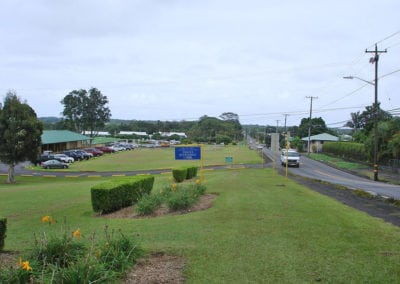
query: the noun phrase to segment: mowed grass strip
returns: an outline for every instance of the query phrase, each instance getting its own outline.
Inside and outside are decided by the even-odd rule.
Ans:
[[[340,158],[327,155],[319,153],[310,153],[310,158],[314,159],[315,160],[322,161],[332,165],[340,168],[349,170],[358,169],[366,169],[369,167],[367,166],[359,163],[346,161]]]
[[[173,147],[170,148],[141,148],[129,151],[123,151],[112,154],[108,154],[86,161],[76,162],[70,165],[70,171],[97,171],[101,172],[112,171],[128,171],[141,170],[164,169],[170,169],[174,167],[186,166],[191,165],[200,166],[200,160],[188,160],[190,161],[175,160],[175,151]],[[253,151],[244,146],[239,146],[205,145],[203,152],[203,162],[204,166],[213,165],[225,165],[225,157],[233,157],[233,164],[249,164],[262,163],[262,159]]]
[[[213,208],[188,214],[146,219],[107,219],[93,216],[90,203],[90,187],[99,180],[82,179],[68,179],[64,181],[42,178],[31,184],[22,179],[16,186],[0,184],[0,214],[8,218],[9,229],[5,249],[23,251],[29,248],[28,244],[33,242],[33,232],[39,232],[44,229],[52,230],[52,226],[40,224],[42,215],[50,215],[59,222],[66,216],[69,226],[81,229],[83,237],[89,238],[92,232],[101,230],[106,224],[112,229],[121,229],[125,234],[138,236],[146,251],[160,251],[184,256],[187,264],[184,272],[188,283],[302,283],[319,282],[342,283],[400,283],[400,229],[342,204],[299,185],[276,174],[270,169],[243,169],[239,171],[212,171],[205,174],[208,192],[218,193]],[[159,175],[156,180],[154,191],[158,191],[164,185],[170,183],[169,176]]]

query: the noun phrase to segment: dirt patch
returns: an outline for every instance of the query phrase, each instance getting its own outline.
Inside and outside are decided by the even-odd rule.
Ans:
[[[101,215],[101,217],[110,218],[151,218],[163,216],[168,215],[175,215],[186,214],[192,212],[200,211],[205,210],[211,208],[214,200],[217,196],[217,194],[213,194],[209,193],[210,194],[205,194],[201,196],[199,200],[194,206],[187,210],[171,211],[165,206],[162,206],[151,215],[141,216],[136,213],[134,206],[127,207],[115,212],[108,214]]]
[[[147,258],[139,260],[137,264],[133,267],[132,271],[128,273],[125,279],[125,283],[179,283],[184,283],[183,271],[185,264],[183,257],[173,256],[167,255],[163,253],[154,253]]]
[[[2,251],[4,252],[0,252],[0,270],[12,267],[14,267],[18,266],[17,258],[18,252],[14,252]]]

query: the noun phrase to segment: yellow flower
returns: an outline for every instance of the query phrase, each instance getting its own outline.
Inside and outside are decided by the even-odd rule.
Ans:
[[[97,251],[96,249],[95,256],[96,258],[100,258],[101,254],[101,250],[99,248]]]
[[[81,237],[81,233],[79,228],[77,229],[73,232],[73,237],[76,237],[79,241]]]
[[[171,186],[173,192],[176,190],[177,186],[176,182],[175,184],[174,182]]]
[[[19,260],[19,264],[22,269],[28,271],[32,271],[32,267],[30,267],[29,262],[30,261],[22,261],[21,257]]]
[[[195,183],[198,184],[202,183],[201,182],[201,180],[200,179],[196,179]]]
[[[54,222],[54,221],[51,216],[47,215],[45,216],[43,216],[42,219],[42,223],[46,223],[53,224]]]
[[[42,218],[42,223],[46,223],[50,222],[51,217],[48,215],[44,216]]]

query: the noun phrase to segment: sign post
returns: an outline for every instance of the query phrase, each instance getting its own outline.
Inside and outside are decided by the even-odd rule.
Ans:
[[[175,160],[200,160],[200,177],[203,182],[203,149],[202,145],[198,146],[176,146],[175,149]]]

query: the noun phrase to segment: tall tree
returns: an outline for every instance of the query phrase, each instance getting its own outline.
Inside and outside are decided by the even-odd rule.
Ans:
[[[108,98],[102,94],[97,88],[92,88],[87,91],[82,89],[73,91],[63,98],[61,102],[64,106],[63,112],[65,125],[69,129],[80,133],[84,131],[89,131],[92,138],[96,131],[100,130],[110,119],[111,113],[107,105],[108,103]]]
[[[219,116],[222,120],[229,121],[239,121],[239,115],[235,113],[231,112],[226,112],[224,113],[223,113]]]
[[[324,120],[321,117],[311,118],[311,135],[316,135],[322,133],[329,132]],[[309,123],[310,119],[308,118],[303,118],[298,128],[298,135],[300,138],[307,137],[308,135]]]
[[[26,103],[22,103],[15,92],[8,92],[5,99],[3,109],[0,110],[0,160],[9,166],[7,183],[15,183],[14,167],[18,163],[28,160],[32,162],[37,162],[38,156],[40,152],[41,138],[43,130],[43,125],[38,119],[34,110]]]

